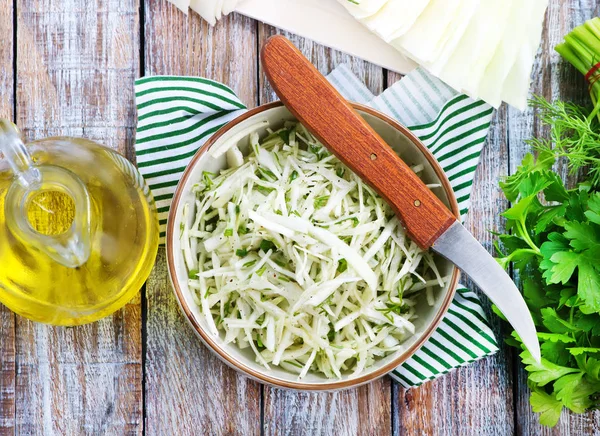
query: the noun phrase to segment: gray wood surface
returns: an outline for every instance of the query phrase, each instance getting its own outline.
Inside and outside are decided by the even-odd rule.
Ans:
[[[15,316],[6,308],[0,304],[0,433],[14,433],[15,413],[15,385],[16,381],[15,364]],[[13,64],[14,60],[13,49],[13,2],[4,2],[0,7],[0,57],[0,117],[14,119],[14,71]]]
[[[249,434],[409,435],[600,434],[600,412],[576,415],[565,412],[555,430],[544,429],[530,409],[526,384],[514,352],[504,345],[496,356],[457,370],[418,389],[406,391],[386,377],[367,386],[338,393],[300,393],[261,386],[226,367],[203,346],[181,316],[168,281],[165,258],[162,250],[150,279],[138,297],[116,314],[94,325],[69,329],[37,325],[14,315],[0,305],[0,434],[153,434]],[[141,75],[174,74],[203,76],[229,84],[250,108],[275,98],[260,69],[257,56],[260,43],[278,30],[233,13],[212,29],[193,12],[188,17],[163,0],[0,0],[0,116],[15,120],[29,139],[61,134],[93,138],[133,158],[133,140],[136,117],[133,96],[133,79]],[[468,227],[489,250],[493,241],[489,230],[502,231],[504,223],[499,215],[507,204],[498,188],[498,178],[514,170],[528,148],[523,141],[530,136],[547,134],[528,110],[524,114],[503,106],[496,114],[475,180]],[[586,101],[585,88],[580,75],[560,61],[552,48],[569,29],[600,12],[597,0],[551,0],[544,28],[543,43],[534,68],[533,90],[548,97]],[[401,76],[298,37],[290,37],[324,74],[340,63],[347,63],[375,94],[380,92]],[[496,334],[499,339],[506,329],[489,311]]]
[[[31,139],[59,135],[83,136],[97,140],[131,157],[136,119],[132,85],[140,70],[139,4],[135,0],[98,2],[49,0],[21,0],[14,3],[16,10],[16,30],[10,25],[11,32],[16,31],[16,68],[15,119],[26,137]],[[49,327],[16,317],[15,332],[15,359],[16,365],[14,423],[17,434],[136,434],[141,432],[143,424],[142,346],[141,301],[138,294],[125,308],[98,323],[72,329]],[[10,2],[4,1],[0,9],[10,8]]]

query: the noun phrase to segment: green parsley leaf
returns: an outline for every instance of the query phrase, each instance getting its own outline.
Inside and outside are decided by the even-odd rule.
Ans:
[[[539,215],[537,224],[535,225],[535,229],[536,235],[546,231],[550,225],[554,223],[559,219],[564,218],[566,212],[567,206],[564,204],[559,204],[561,205],[552,206],[548,208],[543,212]]]
[[[552,274],[548,283],[559,283],[566,284],[570,279],[578,265],[579,261],[579,256],[577,253],[570,251],[563,251],[554,254],[550,260],[554,264],[552,268]]]
[[[545,151],[539,154],[537,161],[532,154],[527,154],[515,173],[501,181],[500,185],[505,195],[510,202],[515,202],[519,195],[519,190],[521,183],[525,180],[532,174],[539,171],[551,169],[555,161],[554,154],[550,151]]]
[[[555,395],[546,393],[543,389],[534,389],[531,394],[530,401],[533,411],[540,414],[540,424],[551,427],[556,425],[559,420],[563,406],[561,401],[557,400]]]
[[[540,386],[544,386],[549,383],[554,381],[567,374],[578,372],[578,369],[571,368],[554,364],[546,359],[542,358],[539,364],[531,355],[529,351],[523,351],[520,355],[522,361],[526,366],[525,368],[528,372],[528,379]]]
[[[589,210],[585,211],[584,213],[586,217],[590,222],[600,225],[600,192],[596,192],[588,198],[588,206]]]
[[[600,359],[589,358],[585,361],[584,368],[588,377],[593,381],[600,381]]]
[[[568,350],[568,346],[566,343],[559,341],[555,342],[551,341],[546,341],[540,345],[541,351],[544,358],[553,363],[557,365],[564,366],[568,366],[570,358],[570,354]]]
[[[600,243],[595,227],[591,224],[578,222],[569,222],[565,224],[565,230],[564,236],[570,240],[570,245],[575,249],[579,251],[596,248]]]
[[[573,356],[577,356],[581,355],[585,353],[590,353],[594,354],[596,353],[600,353],[600,348],[586,347],[572,347],[574,348],[569,348],[568,350]]]
[[[554,386],[557,400],[561,401],[567,408],[577,413],[582,413],[593,404],[589,397],[594,394],[597,387],[587,382],[582,378],[584,374],[580,372],[581,373],[566,375],[557,380]]]
[[[581,299],[583,299],[587,308],[596,312],[600,313],[600,276],[597,264],[595,265],[589,262],[582,262],[579,264],[578,275],[578,280],[577,293]],[[600,259],[596,261],[597,263]]]
[[[569,336],[561,334],[545,333],[537,333],[538,338],[545,341],[560,342],[567,343],[571,343],[575,342],[575,339]]]
[[[561,318],[557,312],[554,308],[548,307],[540,310],[543,320],[543,324],[550,332],[555,333],[565,334],[574,331],[579,331],[580,329],[573,324]]]

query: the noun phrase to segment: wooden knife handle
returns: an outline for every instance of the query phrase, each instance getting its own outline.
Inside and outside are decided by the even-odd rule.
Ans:
[[[288,39],[282,36],[275,36],[268,39],[261,50],[261,60],[266,74],[276,93],[295,117],[347,166],[372,187],[390,204],[405,226],[410,237],[423,249],[429,248],[437,239],[456,219],[448,209],[410,168],[363,119]]]

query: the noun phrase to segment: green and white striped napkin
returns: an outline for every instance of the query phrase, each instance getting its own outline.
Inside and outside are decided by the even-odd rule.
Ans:
[[[197,77],[155,76],[138,79],[135,86],[138,115],[138,126],[135,146],[138,166],[153,192],[159,212],[162,240],[164,236],[169,206],[177,184],[187,164],[198,149],[221,127],[245,111],[245,107],[231,89],[220,83]],[[461,214],[464,219],[469,207],[469,199],[474,175],[490,124],[493,108],[481,101],[475,101],[455,91],[423,70],[416,69],[376,98],[347,67],[341,65],[327,77],[347,99],[369,105],[391,116],[410,128],[432,152],[446,172],[458,199]],[[406,362],[389,375],[406,387],[414,387],[456,368],[497,352],[498,346],[475,293],[460,287],[446,315],[430,339]]]

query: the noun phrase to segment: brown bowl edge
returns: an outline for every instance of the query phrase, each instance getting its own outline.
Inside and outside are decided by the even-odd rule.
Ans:
[[[254,370],[231,356],[215,343],[212,339],[201,327],[195,319],[189,307],[185,304],[182,291],[176,279],[176,273],[174,269],[174,255],[171,240],[174,234],[174,220],[178,204],[182,195],[182,191],[190,175],[191,169],[209,148],[227,132],[241,122],[257,114],[283,105],[282,101],[275,101],[252,109],[231,121],[215,133],[196,153],[187,166],[178,184],[172,201],[168,218],[166,241],[167,260],[169,276],[178,302],[188,321],[203,341],[214,352],[229,366],[239,370],[256,380],[278,387],[301,390],[314,391],[325,391],[352,388],[370,382],[389,373],[406,361],[425,343],[436,329],[446,313],[454,297],[457,288],[460,272],[457,267],[454,267],[447,294],[443,303],[434,320],[420,339],[396,359],[369,374],[343,381],[335,381],[323,383],[313,383],[291,382],[268,376]],[[417,136],[404,126],[385,114],[360,103],[350,102],[354,109],[374,116],[388,123],[401,132],[415,144],[432,166],[449,198],[453,214],[460,220],[459,206],[456,197],[448,179],[440,165],[430,151],[425,146]]]

